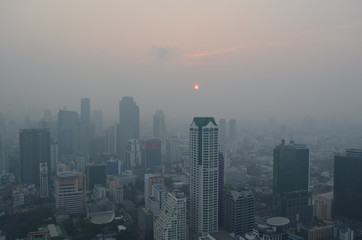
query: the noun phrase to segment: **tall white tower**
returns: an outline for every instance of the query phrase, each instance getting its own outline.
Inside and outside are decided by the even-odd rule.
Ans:
[[[198,237],[210,232],[214,232],[218,230],[218,182],[219,168],[218,135],[218,127],[214,119],[210,117],[195,117],[190,127],[189,146],[189,156],[190,192],[190,231],[191,239],[198,239]]]

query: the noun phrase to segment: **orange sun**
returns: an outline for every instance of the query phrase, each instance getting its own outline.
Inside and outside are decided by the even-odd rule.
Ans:
[[[199,85],[198,84],[194,84],[194,90],[199,90]]]

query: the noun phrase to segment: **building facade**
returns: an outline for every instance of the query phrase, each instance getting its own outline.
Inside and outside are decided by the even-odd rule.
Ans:
[[[186,198],[182,192],[174,192],[172,193],[168,193],[167,195],[160,213],[156,219],[154,226],[154,240],[187,240],[186,214]]]
[[[218,210],[219,180],[219,162],[218,139],[218,127],[214,119],[210,117],[195,117],[190,125],[189,148],[189,160],[190,192],[190,235],[191,239],[196,239],[200,236],[205,235],[210,232],[214,232],[218,230]]]
[[[292,140],[289,145],[282,141],[283,142],[274,149],[273,158],[273,216],[280,216],[289,218],[291,222],[291,226],[295,225],[298,223],[310,224],[313,220],[313,208],[310,189],[309,188],[309,148],[303,144],[295,144]]]
[[[20,168],[20,172],[21,182],[27,184],[34,184],[38,189],[40,185],[40,163],[46,163],[48,168],[50,164],[50,132],[46,129],[21,129],[20,132],[20,161],[21,165]],[[49,173],[50,169],[48,169]]]
[[[336,155],[334,159],[334,207],[333,211],[334,217],[351,221],[356,221],[362,223],[362,170],[362,149],[347,149],[343,155]]]
[[[235,191],[228,191],[224,193],[224,213],[223,217],[224,227],[225,231],[238,235],[242,235],[253,230],[255,223],[255,200],[253,195],[251,191],[243,191],[239,192]]]
[[[84,173],[68,172],[62,172],[58,174],[55,183],[55,190],[56,208],[61,211],[66,215],[79,214],[85,213],[86,188],[86,179]]]
[[[117,142],[118,146],[118,154],[121,160],[124,161],[126,160],[126,152],[127,144],[129,139],[139,139],[140,135],[140,117],[139,108],[135,101],[134,103],[133,97],[123,97],[119,105],[119,125]]]

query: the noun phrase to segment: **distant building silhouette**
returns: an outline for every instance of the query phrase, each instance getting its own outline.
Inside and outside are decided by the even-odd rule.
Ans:
[[[229,135],[229,139],[231,142],[235,142],[236,141],[237,129],[236,124],[236,120],[234,119],[230,119],[229,122],[229,132],[228,137]]]
[[[136,103],[133,99],[133,97],[123,97],[119,105],[119,117],[118,142],[118,154],[121,160],[124,161],[126,160],[126,156],[127,150],[126,152],[127,144],[129,139],[139,139],[140,135],[140,117],[139,108]]]
[[[80,120],[81,124],[86,124],[90,123],[90,99],[88,98],[81,98],[81,111]]]
[[[141,141],[142,162],[142,166],[143,165],[145,169],[148,169],[152,171],[155,170],[161,166],[161,155],[162,157],[161,150],[161,141],[158,139],[147,139]]]
[[[27,184],[34,184],[38,189],[40,186],[40,163],[46,163],[49,169],[50,164],[50,134],[48,130],[44,129],[22,129],[19,134],[20,140],[20,172],[21,182]],[[50,169],[47,170],[50,172]]]
[[[210,232],[214,232],[218,230],[218,212],[219,178],[219,170],[218,127],[214,119],[210,117],[195,117],[190,125],[189,158],[190,190],[190,233],[191,239],[198,239],[199,236],[204,235]]]
[[[79,123],[78,114],[75,112],[63,110],[60,110],[58,114],[58,127],[59,135],[58,133],[59,141],[58,139],[59,149],[59,160],[64,162],[65,161],[71,161],[75,160],[76,156],[78,153],[78,129]]]
[[[273,160],[273,216],[280,216],[290,218],[292,226],[299,222],[306,224],[312,223],[313,219],[313,209],[311,197],[311,193],[309,189],[309,148],[303,144],[295,144],[292,140],[289,144],[285,144],[284,139],[281,144],[274,149]]]
[[[336,155],[334,159],[334,209],[333,214],[335,218],[343,219],[351,221],[356,221],[362,223],[362,149],[347,149],[343,155]]]
[[[43,162],[39,164],[40,171],[40,177],[39,175],[40,181],[39,194],[41,198],[48,198],[49,196],[49,189],[48,185],[49,181],[49,176],[48,171],[49,169],[47,163]]]

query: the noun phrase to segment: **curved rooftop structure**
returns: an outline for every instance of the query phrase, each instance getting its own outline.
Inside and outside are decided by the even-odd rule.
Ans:
[[[270,224],[268,225],[278,227],[287,225],[291,222],[290,221],[288,218],[282,217],[273,217],[271,218],[270,218],[266,220],[267,224]]]

